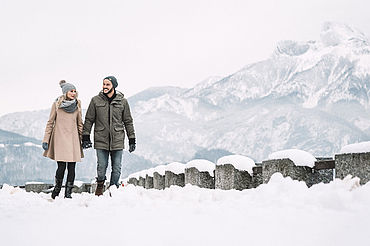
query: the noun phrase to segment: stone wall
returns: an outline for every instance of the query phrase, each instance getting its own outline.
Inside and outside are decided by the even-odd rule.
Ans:
[[[185,171],[185,184],[189,184],[197,186],[201,188],[215,189],[215,179],[206,171],[200,171],[194,167],[190,167],[192,168],[186,168]]]
[[[277,172],[281,173],[285,177],[290,177],[295,180],[304,181],[310,187],[315,184],[322,183],[328,183],[332,181],[334,173],[336,178],[342,179],[349,175],[360,178],[360,184],[364,184],[370,181],[370,153],[341,154],[336,155],[334,160],[331,158],[318,158],[313,168],[305,166],[297,166],[289,159],[268,160],[261,163],[257,163],[253,170],[252,175],[246,171],[237,170],[232,164],[228,164],[216,166],[213,176],[206,172],[201,172],[194,167],[186,168],[184,173],[176,174],[169,171],[165,171],[165,175],[161,175],[157,172],[154,172],[153,177],[148,176],[135,178],[130,178],[127,183],[149,189],[163,189],[168,188],[173,185],[183,187],[187,184],[194,185],[203,188],[228,190],[233,189],[240,190],[254,188],[258,187],[261,183],[268,183],[272,175]],[[50,193],[54,184],[30,183],[22,187],[28,192],[41,192]],[[76,186],[72,189],[74,193],[81,193],[83,192],[94,193],[96,188],[96,184],[84,184],[81,186]]]
[[[366,153],[362,153],[344,154],[335,155],[335,177],[340,179],[344,179],[347,175],[351,175],[354,177],[360,178],[360,184],[364,184],[370,181],[370,152]]]
[[[251,188],[253,187],[252,182],[252,176],[246,171],[242,171],[237,169],[231,164],[227,164],[223,165],[217,165],[215,169],[215,188],[218,189],[228,190],[232,189],[241,190]]]

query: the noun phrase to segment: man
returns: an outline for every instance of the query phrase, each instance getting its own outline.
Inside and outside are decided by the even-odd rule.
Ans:
[[[106,179],[106,172],[108,164],[108,159],[110,154],[112,169],[110,180],[110,186],[115,184],[118,188],[118,184],[121,172],[121,163],[124,146],[125,130],[129,139],[129,152],[133,152],[136,147],[136,141],[133,120],[131,116],[129,105],[123,94],[115,89],[118,85],[117,79],[113,76],[109,76],[103,79],[103,90],[96,96],[92,98],[85,116],[85,121],[83,129],[82,144],[83,148],[88,148],[92,147],[90,136],[92,125],[95,124],[94,131],[94,148],[96,149],[97,159],[97,187],[95,195],[99,196],[103,194],[104,190],[104,183]]]

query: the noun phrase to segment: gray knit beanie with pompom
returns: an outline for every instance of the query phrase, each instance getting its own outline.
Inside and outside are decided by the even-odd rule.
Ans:
[[[68,83],[67,84],[65,80],[61,80],[59,83],[60,87],[62,88],[62,92],[64,95],[69,91],[74,89],[75,91],[76,89],[76,87],[72,84]]]

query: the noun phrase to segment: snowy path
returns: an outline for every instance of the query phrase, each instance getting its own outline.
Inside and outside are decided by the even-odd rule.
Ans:
[[[358,179],[336,180],[328,185],[320,184],[308,189],[304,183],[282,178],[281,174],[275,174],[269,184],[251,190],[235,191],[208,190],[190,186],[184,188],[174,187],[163,191],[148,190],[130,185],[115,191],[112,198],[106,194],[102,197],[96,197],[90,194],[73,194],[73,200],[59,198],[50,203],[49,195],[30,193],[5,185],[0,192],[0,245],[112,245],[188,245],[256,245],[260,246],[271,245],[369,245],[370,241],[370,182],[363,186],[358,186]]]

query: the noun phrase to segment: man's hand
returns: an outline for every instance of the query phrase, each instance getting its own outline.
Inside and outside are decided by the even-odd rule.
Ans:
[[[49,146],[48,147],[48,143],[44,142],[42,143],[42,147],[45,151],[48,150]]]
[[[135,151],[136,147],[136,139],[135,138],[131,138],[130,140],[129,138],[129,151],[130,153],[134,151]]]
[[[83,135],[82,138],[82,147],[83,149],[87,149],[92,147],[92,142],[90,140],[90,135]]]

